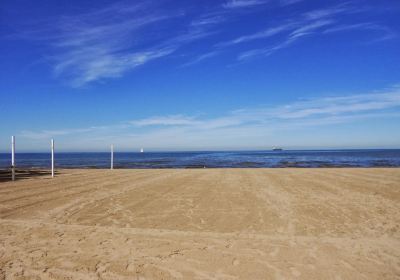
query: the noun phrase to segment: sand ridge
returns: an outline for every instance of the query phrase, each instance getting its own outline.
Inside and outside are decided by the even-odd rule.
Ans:
[[[400,277],[400,169],[346,169],[289,169],[204,169],[138,170],[60,170],[60,175],[53,179],[46,176],[12,182],[0,183],[0,279],[395,279]]]

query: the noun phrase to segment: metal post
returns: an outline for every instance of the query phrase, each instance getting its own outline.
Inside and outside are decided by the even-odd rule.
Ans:
[[[114,148],[112,144],[111,146],[111,171],[113,168],[114,154]]]
[[[15,181],[15,136],[12,136],[11,139],[12,145],[12,149],[11,153],[12,153],[11,157],[11,161],[12,181]]]
[[[55,164],[54,159],[54,139],[51,139],[51,166],[52,178],[54,178],[54,168]]]

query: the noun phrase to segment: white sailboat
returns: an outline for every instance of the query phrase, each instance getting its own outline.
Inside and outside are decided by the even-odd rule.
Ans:
[[[144,151],[144,149],[142,147],[140,150],[140,153],[143,153]]]

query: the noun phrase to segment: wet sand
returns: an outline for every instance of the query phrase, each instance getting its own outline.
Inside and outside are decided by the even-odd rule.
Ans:
[[[175,170],[60,170],[58,176],[52,180],[47,174],[13,182],[0,182],[0,279],[400,279],[400,169],[364,169],[207,169]]]

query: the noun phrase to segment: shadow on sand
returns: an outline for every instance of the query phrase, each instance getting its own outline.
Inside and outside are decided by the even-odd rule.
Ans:
[[[16,173],[15,178],[16,181],[31,178],[42,176],[51,176],[51,172],[50,170],[36,169],[16,169]],[[7,182],[12,180],[11,173],[11,169],[0,169],[0,182]],[[54,173],[57,174],[57,173],[58,172]]]

